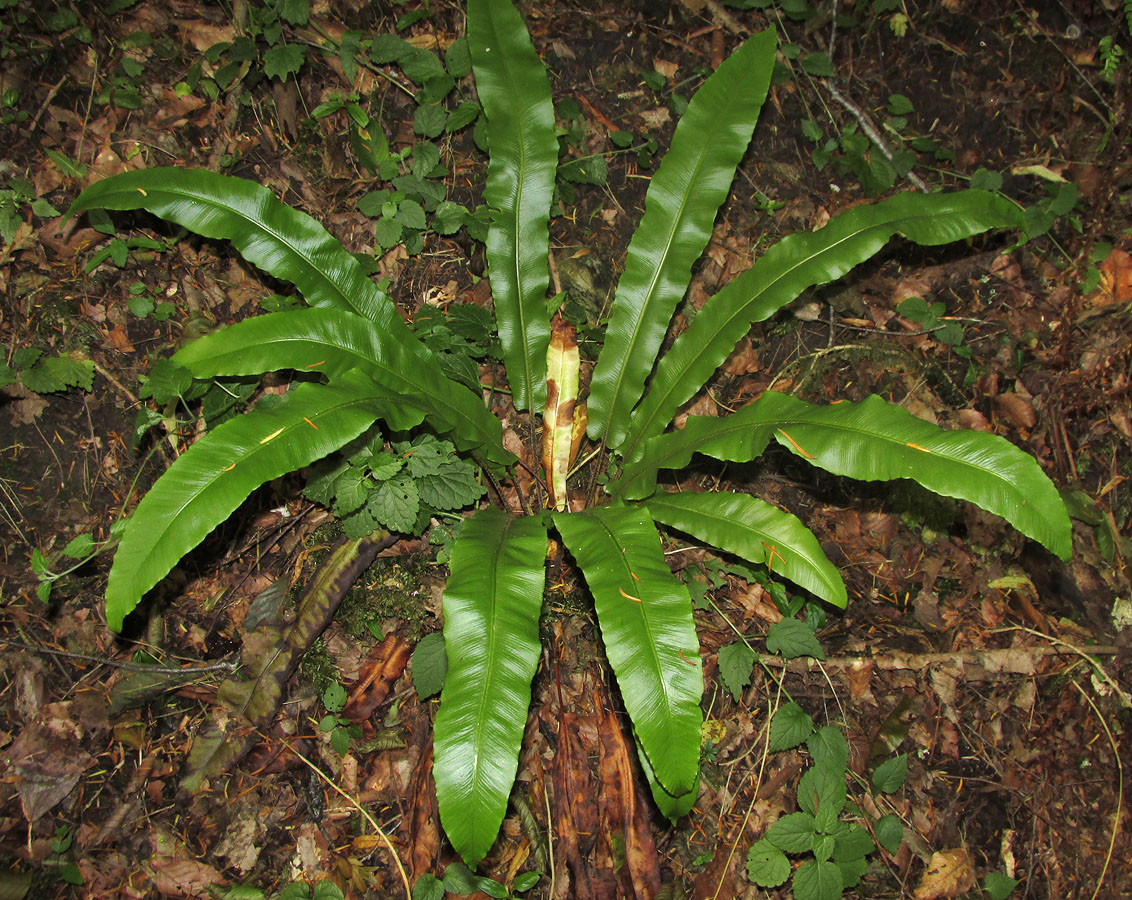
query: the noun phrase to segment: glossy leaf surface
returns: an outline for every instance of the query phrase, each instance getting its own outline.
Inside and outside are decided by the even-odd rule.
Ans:
[[[682,468],[696,451],[721,460],[747,461],[759,455],[772,437],[794,453],[831,472],[863,480],[912,479],[938,494],[968,501],[1009,521],[1016,529],[1065,559],[1071,553],[1071,525],[1058,491],[1031,457],[1001,437],[974,431],[945,431],[873,395],[862,402],[816,406],[786,395],[770,392],[727,418],[689,417],[683,431],[651,438],[641,459],[627,468],[618,488],[624,497],[647,497],[655,488],[656,468]]]
[[[808,288],[834,281],[881,250],[896,234],[920,245],[936,245],[956,241],[996,228],[1023,227],[1023,212],[1003,197],[983,191],[966,191],[946,194],[900,194],[882,202],[855,207],[837,216],[816,232],[790,235],[778,242],[749,268],[709,299],[659,363],[648,393],[632,416],[628,438],[622,448],[626,458],[633,458],[644,440],[663,431],[681,405],[693,397],[729,355],[754,322],[765,320]]]
[[[391,302],[364,273],[357,261],[315,219],[279,201],[270,190],[252,181],[197,169],[156,168],[131,171],[97,182],[82,192],[67,214],[97,208],[124,210],[143,209],[205,237],[230,240],[243,257],[270,275],[295,285],[310,305],[351,311],[363,316],[388,333],[408,336],[408,330]]]
[[[1065,560],[1071,556],[1071,525],[1059,493],[1033,458],[999,436],[973,431],[945,431],[874,395],[858,403],[843,403],[832,406],[815,406],[791,398],[796,412],[783,418],[775,425],[775,438],[781,445],[827,471],[863,480],[887,480],[907,477],[940,495],[969,501],[1007,520],[1015,528]]]
[[[190,550],[231,514],[259,485],[305,466],[342,446],[367,429],[381,413],[373,383],[358,372],[345,373],[335,385],[301,384],[285,395],[270,409],[251,413],[223,423],[196,442],[173,463],[141,501],[126,526],[111,569],[106,594],[106,610],[109,627],[120,631],[123,621],[144,595]]]
[[[655,493],[645,504],[655,520],[690,535],[711,546],[757,564],[765,563],[771,572],[783,575],[795,583],[834,605],[844,608],[847,602],[846,588],[837,570],[826,556],[815,536],[794,516],[764,501],[745,494],[717,491],[708,493]]]
[[[251,318],[199,338],[175,354],[173,361],[191,370],[196,378],[258,374],[283,369],[324,374],[333,382],[350,369],[362,370],[376,385],[375,399],[381,397],[382,418],[394,429],[403,430],[420,421],[422,412],[437,432],[450,437],[460,449],[471,450],[501,467],[514,460],[501,446],[501,425],[474,392],[446,377],[426,349],[413,338],[406,342],[380,331],[368,321],[354,314],[330,309],[308,309],[274,313]]]
[[[509,0],[469,0],[467,11],[467,38],[478,93],[486,118],[490,159],[484,196],[493,216],[486,243],[490,279],[507,373],[516,409],[538,410],[545,401],[545,363],[549,332],[545,298],[548,282],[548,224],[558,157],[553,108],[547,74],[533,47],[522,19]]]
[[[629,414],[638,401],[677,304],[687,290],[692,266],[707,245],[718,209],[729,192],[735,169],[747,148],[766,93],[775,57],[776,38],[772,28],[752,37],[724,61],[696,93],[676,128],[670,147],[651,182],[645,201],[645,212],[628,248],[625,268],[618,285],[603,346],[591,379],[589,436],[595,440],[603,438],[615,450],[627,434]]]
[[[651,496],[655,489],[658,469],[679,469],[689,464],[696,452],[726,461],[746,462],[760,456],[772,438],[774,423],[791,399],[785,395],[768,392],[756,401],[725,417],[689,416],[683,429],[651,438],[625,466],[617,480],[610,485],[610,491],[616,498],[641,499]]]
[[[594,599],[603,642],[637,738],[660,789],[654,792],[662,812],[673,819],[686,812],[687,796],[697,783],[702,715],[698,704],[703,692],[703,678],[689,592],[669,571],[654,523],[644,508],[617,505],[593,508],[580,513],[554,513],[554,523],[581,570]]]
[[[466,521],[452,549],[450,573],[443,596],[444,628],[448,671],[434,730],[435,775],[441,820],[451,842],[468,865],[474,866],[487,854],[502,822],[515,775],[531,695],[530,686],[540,654],[538,625],[544,584],[547,534],[541,517],[512,518],[495,507],[486,507]]]

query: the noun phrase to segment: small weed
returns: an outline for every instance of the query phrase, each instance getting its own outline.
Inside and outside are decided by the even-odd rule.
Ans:
[[[68,825],[61,825],[56,830],[55,834],[50,843],[53,856],[49,863],[58,867],[59,871],[59,877],[68,884],[78,886],[83,884],[82,873],[74,862],[73,833]]]
[[[48,355],[41,349],[33,347],[22,347],[14,351],[8,363],[0,363],[0,387],[19,382],[27,389],[39,394],[57,393],[75,387],[87,392],[93,389],[94,363],[77,351],[70,354]]]
[[[44,603],[48,603],[54,585],[64,578],[80,569],[103,552],[117,545],[118,537],[124,525],[124,521],[120,520],[111,527],[111,537],[104,541],[96,541],[90,533],[81,533],[70,540],[61,550],[45,553],[38,548],[33,548],[30,563],[32,572],[38,579],[36,594],[39,600]]]
[[[319,722],[319,731],[330,734],[330,745],[339,756],[345,756],[349,749],[351,739],[358,739],[363,735],[360,727],[351,723],[340,715],[347,702],[346,690],[337,682],[331,682],[320,695],[327,713]]]
[[[13,178],[8,181],[6,188],[0,189],[0,240],[5,244],[11,244],[16,238],[24,219],[25,211],[29,211],[32,215],[42,218],[54,218],[61,214],[47,200],[39,197],[30,182],[20,178]],[[0,100],[0,124],[7,124],[8,116],[13,113],[3,112],[12,105],[9,101],[14,89],[8,89]]]
[[[509,887],[491,878],[476,875],[463,863],[459,862],[448,865],[442,880],[431,874],[422,875],[413,887],[413,900],[442,900],[446,896],[461,896],[481,892],[492,898],[503,900],[520,900],[521,895],[532,889],[544,877],[538,872],[528,872],[518,875]]]

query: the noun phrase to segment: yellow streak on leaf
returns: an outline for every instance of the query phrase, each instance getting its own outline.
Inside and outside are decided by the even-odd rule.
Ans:
[[[780,428],[778,432],[784,436],[802,456],[808,459],[814,459],[815,457],[803,448],[784,430]]]

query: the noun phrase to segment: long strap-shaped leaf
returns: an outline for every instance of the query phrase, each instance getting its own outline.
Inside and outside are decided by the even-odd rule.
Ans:
[[[446,834],[467,864],[474,867],[486,854],[499,831],[514,778],[531,695],[530,686],[540,654],[538,626],[545,577],[546,527],[541,517],[512,518],[494,507],[485,508],[465,522],[451,553],[450,574],[443,596],[444,630],[448,669],[434,731],[435,775],[440,815]]]
[[[200,542],[217,525],[226,519],[254,489],[270,480],[300,468],[341,447],[368,428],[382,414],[374,394],[381,395],[367,376],[354,372],[344,374],[334,385],[300,384],[269,410],[252,412],[219,425],[182,454],[147,493],[128,522],[110,572],[106,596],[107,623],[117,631],[145,593],[166,575],[181,557]]]
[[[376,328],[371,322],[351,313],[329,309],[307,309],[268,314],[252,318],[207,335],[187,345],[174,356],[174,361],[190,369],[197,378],[259,374],[284,368],[325,374],[333,383],[343,372],[354,369],[365,372],[383,392],[383,417],[394,430],[409,428],[402,420],[407,416],[415,425],[423,411],[429,423],[445,436],[450,436],[459,448],[473,451],[489,462],[505,467],[514,459],[502,446],[501,423],[468,388],[446,377],[417,339],[405,342]]]
[[[594,508],[580,513],[554,514],[555,525],[583,573],[594,600],[604,645],[639,742],[661,789],[656,793],[661,810],[672,819],[686,811],[687,796],[697,782],[702,718],[699,703],[704,688],[689,590],[673,576],[664,559],[660,538],[647,511],[640,507],[618,505]]]
[[[796,399],[798,413],[776,425],[775,440],[816,466],[837,474],[864,480],[888,480],[909,477],[937,494],[967,500],[1007,520],[1021,533],[1037,541],[1064,560],[1071,557],[1071,524],[1060,494],[1032,457],[997,435],[967,430],[945,431],[874,395],[858,403],[843,403],[832,406],[812,406]]]
[[[760,457],[773,436],[775,424],[780,416],[793,407],[788,405],[793,398],[770,391],[754,402],[725,417],[689,416],[683,429],[651,438],[624,467],[619,477],[609,487],[611,494],[617,499],[642,499],[654,494],[658,469],[677,469],[685,467],[697,452],[727,461],[744,462]]]
[[[846,588],[837,570],[825,554],[815,536],[793,515],[750,495],[727,492],[693,493],[674,493],[658,492],[647,501],[646,506],[654,519],[694,537],[716,548],[758,564],[765,563],[770,570],[784,576],[834,605],[844,608],[847,602]]]
[[[638,401],[676,306],[688,287],[692,265],[705,249],[718,208],[727,195],[737,166],[747,147],[768,88],[775,57],[776,36],[772,28],[754,36],[733,53],[698,90],[676,128],[671,145],[651,182],[647,195],[645,213],[628,249],[625,268],[618,285],[603,346],[591,379],[589,436],[596,440],[604,437],[608,446],[617,449],[627,434],[629,413]]]
[[[833,473],[864,480],[912,479],[938,494],[966,500],[1006,519],[1012,526],[1066,560],[1071,554],[1071,526],[1060,494],[1031,457],[1001,437],[974,431],[945,431],[874,395],[860,402],[818,407],[789,396],[770,392],[728,418],[690,417],[683,431],[651,438],[640,461],[627,467],[624,496],[646,496],[655,486],[656,468],[680,468],[697,452],[723,460],[746,461],[761,453],[770,437],[806,460]]]
[[[489,272],[507,375],[516,409],[539,410],[545,401],[545,363],[549,329],[545,298],[548,282],[548,225],[558,154],[549,83],[544,68],[533,47],[522,19],[509,0],[469,0],[467,8],[467,37],[479,98],[485,112],[490,159],[484,196],[493,216],[486,243]]]
[[[966,191],[948,194],[900,194],[877,204],[856,207],[839,215],[817,232],[791,235],[775,244],[751,267],[710,298],[688,328],[659,362],[648,393],[630,419],[628,437],[621,450],[630,459],[646,439],[663,431],[681,405],[703,386],[754,322],[765,320],[808,288],[836,280],[881,249],[897,233],[920,245],[937,245],[963,239],[994,228],[1021,227],[1023,216],[1019,209],[1003,197],[982,191]]]
[[[126,172],[95,183],[79,195],[67,215],[94,208],[127,210],[143,209],[206,237],[230,240],[243,257],[274,277],[296,285],[310,305],[354,311],[390,333],[410,333],[391,302],[364,273],[358,263],[320,224],[305,214],[279,201],[270,190],[252,181],[197,169],[156,168]]]

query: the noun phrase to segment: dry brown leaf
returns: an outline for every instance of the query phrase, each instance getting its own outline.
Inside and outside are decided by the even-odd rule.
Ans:
[[[224,883],[225,879],[214,867],[195,860],[169,857],[160,857],[153,860],[150,864],[154,874],[154,884],[161,895],[192,897],[208,896],[209,887]]]
[[[960,426],[965,429],[986,432],[992,432],[993,428],[984,415],[979,411],[972,408],[968,408],[958,412],[957,419]]]
[[[6,404],[8,408],[14,424],[31,424],[41,416],[47,405],[46,399],[18,383],[4,386],[0,391],[0,397],[16,398],[15,400]]]
[[[993,402],[997,412],[1012,425],[1020,430],[1028,431],[1033,428],[1036,423],[1036,415],[1032,401],[1015,392],[1005,392],[993,398]]]
[[[667,107],[658,107],[641,111],[639,115],[648,129],[659,129],[666,125],[671,119],[671,113]]]
[[[83,773],[95,760],[73,741],[59,739],[45,724],[35,722],[23,729],[4,756],[10,776],[14,781],[25,817],[29,823],[33,823],[67,797],[78,783]]]
[[[875,664],[870,660],[861,660],[856,661],[845,669],[845,675],[849,685],[851,699],[855,700],[872,699],[871,682]]]
[[[957,897],[974,888],[976,882],[972,858],[965,848],[962,847],[934,853],[914,895],[914,900],[934,900]]]
[[[1132,299],[1132,255],[1121,249],[1114,249],[1099,266],[1100,280],[1098,289],[1090,295],[1087,301],[1090,308],[1101,308],[1126,302]]]
[[[235,37],[235,29],[233,24],[216,25],[200,20],[182,20],[175,23],[183,41],[187,41],[198,53],[203,53],[215,44],[232,42]]]

